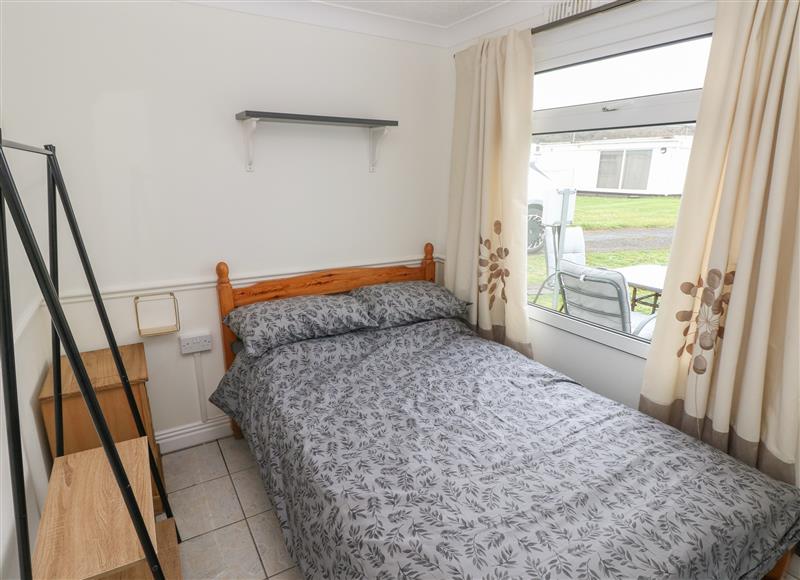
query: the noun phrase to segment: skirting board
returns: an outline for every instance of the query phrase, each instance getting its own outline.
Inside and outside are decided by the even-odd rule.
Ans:
[[[159,446],[161,454],[165,454],[209,442],[232,435],[229,418],[225,416],[212,418],[206,422],[198,422],[160,431],[155,433],[156,442]]]

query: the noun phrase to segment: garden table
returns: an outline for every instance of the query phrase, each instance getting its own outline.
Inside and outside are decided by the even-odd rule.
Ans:
[[[631,299],[631,309],[634,310],[637,304],[651,307],[651,313],[655,313],[658,307],[658,302],[663,290],[667,267],[662,265],[648,264],[636,265],[614,269],[625,277],[628,286],[632,288]],[[647,293],[644,295],[639,295],[639,291]]]

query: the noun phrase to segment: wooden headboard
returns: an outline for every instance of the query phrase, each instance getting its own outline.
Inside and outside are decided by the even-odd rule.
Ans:
[[[433,245],[427,242],[424,247],[424,257],[419,266],[360,267],[330,269],[297,276],[263,281],[244,287],[234,288],[230,282],[228,265],[224,262],[219,262],[216,267],[217,279],[217,288],[226,370],[233,363],[234,357],[232,345],[236,338],[232,331],[222,322],[227,314],[236,307],[274,299],[308,295],[342,293],[363,286],[389,282],[421,280],[435,281],[435,263],[433,257]]]

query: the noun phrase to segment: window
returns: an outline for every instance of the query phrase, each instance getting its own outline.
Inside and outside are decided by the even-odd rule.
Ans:
[[[695,129],[695,120],[711,39],[704,37],[536,74],[534,80],[534,131],[531,144],[529,184],[528,279],[529,302],[539,308],[648,341],[654,327]]]
[[[647,190],[652,152],[648,149],[639,149],[635,150],[600,150],[597,184],[597,189],[630,190]]]
[[[597,188],[609,188],[618,189],[619,185],[624,151],[602,151],[600,154],[597,183]]]
[[[652,150],[631,150],[625,152],[625,159],[623,177],[619,189],[628,190],[646,190],[648,182],[652,154]]]

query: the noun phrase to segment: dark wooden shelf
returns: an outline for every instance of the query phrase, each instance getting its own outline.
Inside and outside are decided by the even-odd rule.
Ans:
[[[372,119],[299,114],[256,111],[246,110],[236,114],[235,118],[241,121],[253,119],[260,121],[291,123],[346,126],[357,127],[389,127],[398,126],[398,121],[394,120]]]

